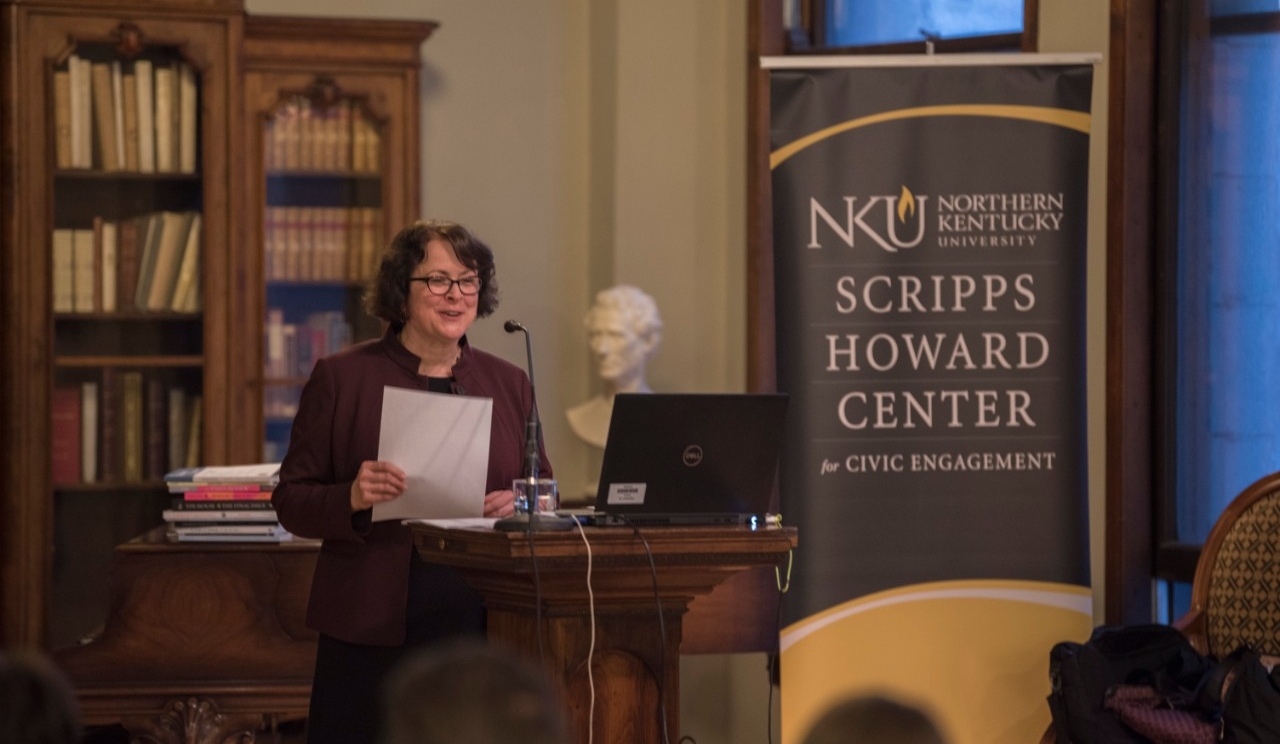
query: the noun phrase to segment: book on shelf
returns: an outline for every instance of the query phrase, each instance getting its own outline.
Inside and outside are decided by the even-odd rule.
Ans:
[[[100,222],[100,230],[95,229],[95,237],[99,237],[100,258],[98,264],[100,271],[100,293],[101,301],[100,310],[104,312],[115,312],[119,309],[118,296],[118,279],[119,223],[113,221],[99,221],[94,222],[96,226]]]
[[[144,59],[134,60],[134,74],[137,90],[137,96],[138,156],[139,170],[144,173],[153,173],[156,169],[155,125],[154,106],[154,74],[152,61]]]
[[[93,381],[87,381],[80,384],[81,398],[81,480],[86,483],[98,482],[98,440],[99,384]]]
[[[167,509],[162,512],[162,516],[165,521],[178,525],[191,524],[220,524],[241,522],[274,524],[278,522],[274,509],[224,509],[193,510],[187,509]]]
[[[198,108],[197,103],[197,87],[194,68],[182,62],[177,68],[178,108],[178,171],[185,174],[195,174],[197,164],[197,144],[196,140]]]
[[[73,167],[74,161],[72,135],[71,73],[69,69],[56,69],[54,73],[55,164],[58,169],[68,169]]]
[[[197,288],[199,276],[200,257],[202,238],[202,214],[193,211],[182,251],[182,255],[169,304],[169,309],[178,312],[195,312],[198,308],[198,295]]]
[[[100,215],[92,218],[92,246],[93,256],[92,261],[93,273],[91,290],[92,294],[91,309],[95,312],[101,312],[103,308],[104,271],[103,260],[103,234],[104,220]]]
[[[147,217],[132,217],[119,222],[116,256],[116,287],[117,309],[123,311],[137,309],[136,302],[137,284],[140,267],[140,245],[145,235]]]
[[[95,248],[94,232],[92,228],[72,230],[73,260],[72,268],[74,311],[78,313],[94,312],[98,281],[97,254]]]
[[[135,283],[134,308],[140,311],[148,310],[151,281],[153,275],[163,224],[163,212],[157,212],[143,216],[139,233],[138,256],[138,269]]]
[[[168,396],[164,381],[156,376],[146,376],[144,380],[145,399],[144,404],[144,429],[143,470],[145,479],[149,481],[161,480],[168,469],[168,444],[167,440],[168,424],[168,414],[167,410]]]
[[[195,395],[191,401],[188,418],[189,430],[187,438],[187,447],[185,460],[182,465],[185,467],[195,467],[201,460],[203,424],[203,399],[201,395]]]
[[[75,310],[74,279],[74,232],[68,228],[55,228],[52,235],[52,304],[54,313],[68,313]]]
[[[75,385],[58,385],[51,392],[52,438],[50,454],[53,483],[57,485],[68,485],[80,483],[82,462],[81,451],[82,442],[81,389]]]
[[[99,447],[99,471],[102,481],[106,483],[116,483],[122,481],[123,456],[121,435],[119,430],[121,419],[120,407],[121,391],[121,382],[116,369],[112,367],[103,367],[99,397],[99,422],[100,426]]]
[[[168,449],[167,458],[168,468],[174,468],[180,467],[185,463],[188,408],[185,390],[179,386],[169,386],[168,391],[167,413],[168,412],[167,441]]]
[[[93,168],[93,137],[91,68],[92,64],[89,60],[72,55],[68,61],[68,70],[71,88],[70,119],[72,146],[72,167],[86,169]]]
[[[125,482],[142,482],[144,477],[143,460],[144,443],[143,438],[144,419],[143,414],[143,384],[142,373],[137,371],[121,372],[121,389],[122,475]]]
[[[154,311],[169,309],[183,253],[188,246],[188,235],[197,212],[162,212],[162,223],[159,240],[156,249],[153,268],[149,281],[146,309]]]
[[[112,99],[112,113],[114,125],[116,160],[120,169],[127,169],[125,157],[123,106],[123,79],[121,63],[117,60],[113,60],[110,64]]]
[[[125,169],[132,172],[141,172],[138,90],[138,82],[135,69],[131,67],[128,71],[122,73],[121,119],[123,136],[123,160]]]
[[[165,173],[177,172],[178,159],[175,122],[179,104],[177,75],[175,67],[162,63],[154,68],[154,127],[156,172]]]
[[[94,140],[97,154],[97,163],[103,171],[116,171],[121,169],[121,164],[118,156],[113,98],[111,64],[106,62],[93,62],[91,66],[91,79]]]

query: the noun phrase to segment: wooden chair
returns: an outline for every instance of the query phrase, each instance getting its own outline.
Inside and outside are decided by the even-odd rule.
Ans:
[[[1280,655],[1280,471],[1261,478],[1243,490],[1220,515],[1203,545],[1193,580],[1190,610],[1172,624],[1185,634],[1200,653],[1222,658],[1246,642],[1265,654]],[[1058,744],[1052,724],[1041,740],[1041,744]]]

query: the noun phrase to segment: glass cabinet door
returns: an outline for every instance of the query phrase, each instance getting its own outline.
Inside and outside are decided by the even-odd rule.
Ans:
[[[199,159],[203,73],[175,47],[80,42],[52,66],[52,225],[47,235],[53,351],[50,386],[50,482],[52,486],[53,557],[47,632],[51,647],[67,646],[91,636],[106,614],[109,558],[114,547],[159,524],[168,499],[162,478],[170,470],[202,463],[206,365],[204,173]]]
[[[328,80],[318,79],[304,92],[285,95],[261,127],[265,182],[262,224],[262,263],[265,291],[263,342],[263,409],[262,456],[265,461],[278,461],[284,454],[302,386],[316,361],[357,341],[378,335],[380,325],[363,311],[363,293],[380,257],[383,232],[382,127],[357,98],[342,93]]]

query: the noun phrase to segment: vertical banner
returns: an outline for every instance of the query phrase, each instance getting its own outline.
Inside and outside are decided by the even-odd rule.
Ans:
[[[1084,57],[950,55],[920,58],[776,58],[764,61],[771,70],[771,148],[778,383],[791,397],[781,475],[782,515],[800,534],[782,638],[782,742],[794,744],[828,703],[858,691],[892,692],[930,707],[956,744],[1034,743],[1048,724],[1048,652],[1055,641],[1086,636],[1091,625],[1087,520],[1085,388],[1085,265],[1092,59]]]

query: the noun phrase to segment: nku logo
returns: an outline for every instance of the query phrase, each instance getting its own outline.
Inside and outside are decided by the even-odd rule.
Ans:
[[[916,196],[904,185],[899,196],[877,195],[868,197],[861,204],[857,196],[844,196],[843,220],[838,219],[815,198],[810,197],[810,236],[807,248],[818,249],[824,247],[819,239],[820,223],[824,223],[832,234],[850,248],[855,247],[855,238],[859,233],[868,238],[885,251],[892,253],[918,246],[924,236],[925,214],[927,196]],[[902,233],[910,233],[914,224],[914,237],[903,238]]]

